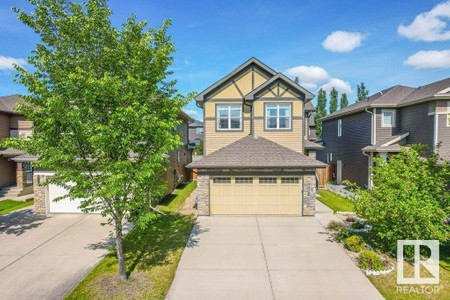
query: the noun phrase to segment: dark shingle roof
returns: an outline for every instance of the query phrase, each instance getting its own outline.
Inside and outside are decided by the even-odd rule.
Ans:
[[[15,95],[4,96],[0,97],[0,111],[3,112],[18,114],[20,113],[18,112],[14,109],[17,103],[25,104],[24,100],[18,95],[17,94]]]
[[[308,119],[308,125],[311,126],[315,126],[315,113],[311,113],[311,114]]]
[[[333,113],[320,119],[323,121],[333,119],[341,116],[358,112],[370,107],[389,107],[404,106],[413,104],[415,101],[428,98],[450,87],[450,78],[445,79],[416,88],[409,87],[398,85],[391,87],[372,95],[365,99]],[[441,95],[450,95],[450,93],[448,92]]]
[[[325,148],[325,147],[317,143],[313,142],[309,140],[305,140],[304,143],[305,149],[315,149],[320,150]]]
[[[190,122],[189,127],[203,127],[204,125],[202,121],[196,120],[194,118],[194,122],[191,123]]]
[[[373,152],[373,151],[378,152],[400,152],[401,150],[399,142],[403,141],[408,135],[409,137],[409,131],[400,131],[398,132],[392,136],[387,138],[380,141],[374,145],[369,145],[363,148],[362,151]]]
[[[267,139],[260,137],[247,136],[218,150],[207,155],[201,159],[191,163],[186,166],[188,168],[324,168],[328,165],[302,154],[287,148]]]
[[[307,102],[305,105],[305,111],[316,111],[315,107],[314,106],[311,102]]]

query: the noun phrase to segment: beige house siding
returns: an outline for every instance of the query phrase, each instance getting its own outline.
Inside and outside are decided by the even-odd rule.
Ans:
[[[250,134],[250,119],[243,119],[243,131],[216,131],[216,123],[215,119],[209,119],[204,121],[204,126],[205,134],[206,138],[204,143],[205,147],[205,155],[215,151],[236,141]]]

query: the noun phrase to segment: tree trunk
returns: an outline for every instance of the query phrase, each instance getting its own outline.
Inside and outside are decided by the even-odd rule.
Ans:
[[[116,223],[116,242],[117,256],[119,271],[120,278],[122,282],[123,282],[127,281],[127,277],[123,253],[122,242],[122,225],[117,222]]]

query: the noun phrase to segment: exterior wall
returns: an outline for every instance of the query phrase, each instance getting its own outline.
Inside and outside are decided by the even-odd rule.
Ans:
[[[303,178],[303,193],[302,208],[302,212],[303,216],[314,216],[315,214],[316,189],[316,178],[315,174],[311,174],[313,175],[304,175]]]
[[[258,100],[254,102],[254,111],[253,115],[254,119],[254,135],[264,137],[277,143],[300,153],[303,153],[303,101],[297,100],[287,100],[282,99],[278,100]],[[264,103],[276,103],[278,102],[283,103],[292,103],[292,125],[290,130],[265,130],[264,109]]]
[[[45,214],[48,212],[46,211],[45,194],[46,186],[42,186],[38,184],[41,183],[45,181],[45,176],[43,175],[33,175],[33,180],[34,202],[34,212],[38,214]]]
[[[309,128],[309,132],[308,139],[311,140],[316,140],[317,138],[315,127],[314,125],[314,127],[310,126]]]
[[[423,103],[418,105],[403,107],[400,111],[401,116],[400,125],[402,130],[405,130],[411,132],[407,138],[407,144],[421,143],[433,147],[433,134],[434,130],[433,126],[434,122],[434,115],[428,115],[428,103]]]
[[[317,153],[317,159],[323,162],[327,163],[327,153],[332,153],[332,163],[336,168],[337,160],[341,160],[343,165],[342,168],[342,179],[351,181],[361,186],[368,184],[368,158],[364,156],[361,149],[371,144],[371,115],[365,111],[351,115],[342,117],[342,137],[337,137],[337,128],[338,118],[323,122],[323,141],[325,148]]]
[[[10,135],[10,125],[9,116],[6,114],[0,113],[0,141],[2,138],[9,137]]]
[[[184,146],[170,152],[169,153],[169,167],[164,174],[164,178],[167,182],[167,187],[165,195],[169,194],[182,182],[188,180],[187,175],[186,164],[190,163],[192,159],[191,158],[192,155],[190,150],[185,146]]]
[[[15,163],[10,161],[9,162],[7,158],[0,157],[0,188],[2,188],[8,186],[15,185],[16,183],[16,165]]]
[[[204,128],[202,127],[189,127],[189,142],[192,143],[196,140],[198,140],[203,141],[204,139],[203,134],[197,134],[196,129],[199,128]]]
[[[16,165],[16,186],[23,189],[24,188],[28,187],[27,186],[26,170],[23,168],[23,164],[21,163],[15,163]]]
[[[210,180],[210,176],[208,175],[198,175],[197,180],[197,206],[198,214],[206,216],[210,215],[210,185],[209,187]]]
[[[376,119],[376,143],[383,141],[391,137],[396,134],[399,130],[400,126],[400,121],[401,117],[399,111],[399,109],[394,109],[395,111],[395,127],[382,127],[382,108],[377,108],[375,109]]]
[[[437,138],[438,144],[440,141],[440,146],[438,151],[443,152],[450,153],[450,126],[447,125],[447,118],[450,117],[446,114],[438,114],[437,117]],[[450,159],[450,157],[447,157],[447,159]]]

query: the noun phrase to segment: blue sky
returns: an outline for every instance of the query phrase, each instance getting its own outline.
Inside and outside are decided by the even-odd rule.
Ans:
[[[170,30],[177,49],[173,66],[174,76],[178,81],[179,92],[186,94],[192,91],[200,92],[252,56],[256,57],[277,71],[293,76],[299,74],[302,84],[314,93],[322,86],[328,89],[335,85],[341,92],[346,91],[352,104],[356,96],[356,85],[363,80],[372,94],[395,84],[418,86],[449,77],[450,73],[450,1],[381,1],[199,1],[185,1],[111,0],[109,4],[113,10],[112,23],[117,26],[133,13],[140,19],[148,20],[151,27],[159,26],[164,18],[170,18],[174,21]],[[8,66],[11,61],[23,62],[38,41],[36,35],[17,20],[10,6],[16,6],[27,9],[26,0],[9,0],[0,2],[0,95],[27,93],[24,88],[12,82],[14,73]],[[194,117],[200,118],[201,113],[193,101],[184,108]]]

